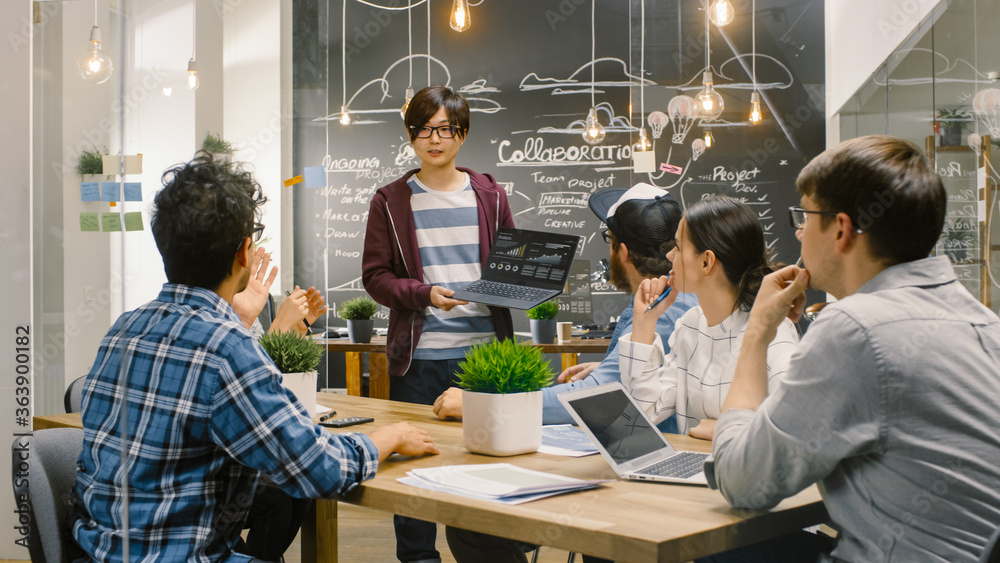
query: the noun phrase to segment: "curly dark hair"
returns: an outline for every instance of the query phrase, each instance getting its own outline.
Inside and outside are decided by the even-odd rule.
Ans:
[[[260,186],[242,164],[226,162],[213,157],[210,153],[199,151],[191,162],[168,169],[162,176],[164,187],[155,197],[150,227],[163,260],[168,282],[215,290],[231,272],[234,257],[242,241],[252,234],[261,214],[260,207],[267,201]]]
[[[777,269],[766,248],[762,229],[756,213],[746,204],[727,196],[715,196],[695,203],[684,214],[689,239],[699,254],[711,249],[722,266],[727,280],[738,289],[737,307],[749,312],[753,304],[764,277]]]

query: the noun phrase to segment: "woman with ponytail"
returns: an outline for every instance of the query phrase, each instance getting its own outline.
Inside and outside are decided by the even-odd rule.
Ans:
[[[764,277],[775,269],[770,262],[758,216],[746,205],[732,198],[719,196],[700,201],[687,210],[677,229],[675,246],[667,255],[673,266],[669,276],[644,280],[635,295],[632,333],[620,338],[620,368],[623,385],[657,423],[676,413],[679,432],[711,440],[716,419],[720,414],[732,378],[751,307]],[[785,318],[768,350],[768,392],[773,392],[786,371],[789,359],[799,341],[793,324]],[[696,294],[700,305],[689,310],[677,322],[669,341],[670,353],[666,355],[655,331],[656,320],[675,300],[678,292]],[[670,286],[671,294],[650,310],[645,310]]]

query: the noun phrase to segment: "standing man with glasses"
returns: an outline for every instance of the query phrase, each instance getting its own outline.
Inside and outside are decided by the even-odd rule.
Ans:
[[[876,135],[849,140],[819,155],[804,168],[796,181],[802,204],[789,210],[801,244],[804,269],[791,265],[766,277],[751,312],[735,374],[715,431],[713,457],[705,464],[707,479],[736,507],[764,510],[816,482],[840,538],[832,554],[839,562],[977,561],[1000,519],[1000,318],[976,300],[958,280],[946,256],[928,257],[941,233],[946,209],[946,195],[939,176],[915,144],[892,137]],[[767,395],[765,351],[783,317],[800,317],[807,287],[830,293],[839,300],[827,306],[803,338],[781,386],[774,394]],[[791,547],[784,538],[740,550],[742,559],[719,556],[716,561],[761,560]],[[814,560],[804,550],[797,560]]]
[[[410,102],[405,113],[405,123],[412,147],[422,167],[379,189],[372,198],[364,245],[362,278],[366,291],[379,303],[389,308],[387,350],[391,400],[430,405],[445,390],[455,385],[457,366],[471,346],[514,336],[510,310],[451,298],[455,289],[477,280],[499,228],[515,226],[505,192],[491,176],[456,166],[455,159],[470,130],[470,109],[465,99],[446,86],[430,86],[419,91]],[[398,560],[440,562],[440,555],[436,548],[436,524],[395,515]]]
[[[264,228],[255,222],[265,201],[260,186],[238,165],[218,161],[202,152],[192,162],[168,170],[163,176],[165,187],[156,195],[151,227],[168,279],[157,299],[120,316],[104,338],[83,389],[82,417],[84,442],[72,491],[72,535],[90,559],[103,561],[142,560],[195,561],[251,561],[251,557],[234,553],[261,473],[284,492],[299,498],[334,498],[374,475],[380,462],[394,452],[414,456],[438,451],[426,433],[403,423],[380,427],[369,434],[333,434],[312,423],[304,407],[281,384],[281,373],[243,325],[232,305],[234,296],[245,289],[250,278],[254,239]],[[128,546],[123,545],[125,508],[128,512]]]

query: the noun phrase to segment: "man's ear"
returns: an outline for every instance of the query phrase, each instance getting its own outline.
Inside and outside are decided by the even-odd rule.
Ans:
[[[248,236],[243,242],[236,254],[235,258],[238,265],[242,268],[248,267],[250,260],[250,252],[247,248],[252,248],[252,242]]]
[[[851,246],[856,243],[855,235],[859,234],[850,217],[845,213],[838,213],[835,219],[836,223],[835,244],[835,248],[838,252],[843,253]]]
[[[628,249],[625,243],[619,241],[619,247],[617,253],[622,261],[627,265],[631,263],[631,259],[630,258]]]

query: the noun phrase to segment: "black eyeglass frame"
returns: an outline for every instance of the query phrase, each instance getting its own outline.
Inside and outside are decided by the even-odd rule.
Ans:
[[[609,229],[605,228],[606,229],[602,229],[601,233],[602,237],[605,242],[610,244],[612,241],[612,235]]]
[[[254,227],[251,232],[248,236],[251,238],[253,243],[257,243],[261,240],[263,231],[265,227],[263,224],[258,223],[254,222]],[[240,241],[237,248],[237,252],[241,251],[243,246],[243,241],[248,237],[243,237]]]
[[[816,211],[806,210],[797,206],[790,206],[788,209],[790,223],[793,229],[801,229],[805,224],[807,214],[835,216],[841,212],[829,211]],[[796,220],[796,215],[801,215],[801,221]]]
[[[430,138],[436,131],[440,139],[448,139],[455,138],[459,130],[458,126],[448,125],[444,125],[442,126],[410,126],[411,131],[414,131],[415,138],[426,139]],[[449,131],[452,133],[448,135],[443,134],[444,131]],[[421,135],[425,130],[428,131],[426,135]]]

